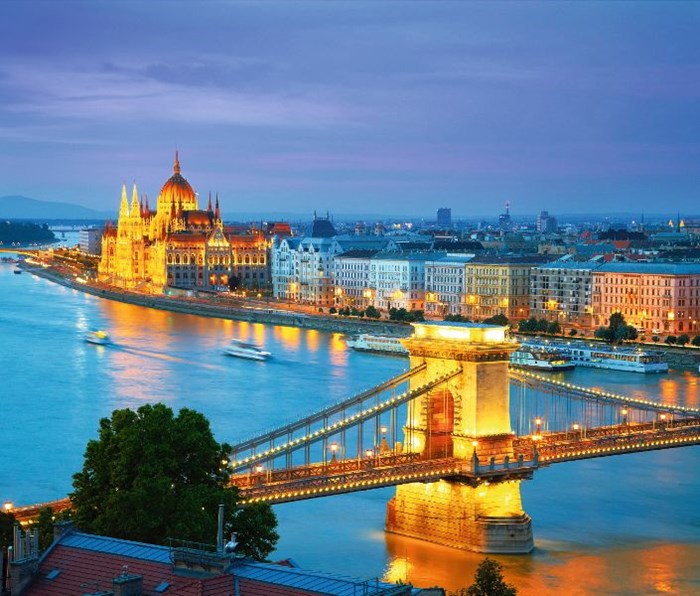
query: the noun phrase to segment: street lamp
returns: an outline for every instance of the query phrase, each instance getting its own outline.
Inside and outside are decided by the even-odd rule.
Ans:
[[[381,431],[382,437],[380,445],[380,453],[385,453],[389,451],[389,448],[386,436],[387,434],[388,429],[387,427],[383,425],[380,429]]]
[[[338,449],[338,447],[337,443],[333,442],[334,443],[331,443],[329,447],[331,451],[331,464],[336,464],[337,460],[336,453]]]
[[[537,416],[534,421],[536,425],[536,432],[534,437],[533,438],[537,440],[541,439],[541,431],[542,419],[538,417]]]
[[[625,427],[627,427],[627,420],[628,410],[625,408],[624,407],[621,411],[622,419],[622,425]]]

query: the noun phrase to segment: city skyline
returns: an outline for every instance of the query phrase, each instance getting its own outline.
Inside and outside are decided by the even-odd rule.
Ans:
[[[2,195],[20,194],[44,200],[73,202],[99,210],[111,210],[123,184],[134,180],[153,200],[178,148],[184,175],[201,195],[216,190],[233,212],[278,212],[395,213],[408,216],[434,216],[438,207],[451,206],[453,216],[494,216],[510,201],[512,214],[604,212],[692,213],[700,177],[698,154],[700,44],[695,40],[700,6],[686,3],[576,4],[454,3],[176,3],[148,5],[136,3],[26,2],[1,6],[0,120]]]

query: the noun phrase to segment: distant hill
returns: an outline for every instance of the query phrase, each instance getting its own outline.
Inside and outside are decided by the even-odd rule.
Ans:
[[[87,220],[103,220],[113,218],[115,214],[110,212],[104,212],[69,203],[38,200],[18,195],[0,197],[0,218],[7,219],[53,220],[60,219]]]

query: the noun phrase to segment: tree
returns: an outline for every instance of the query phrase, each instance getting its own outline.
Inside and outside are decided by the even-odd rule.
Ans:
[[[207,420],[201,413],[182,408],[176,417],[170,408],[162,404],[141,406],[136,412],[126,409],[113,411],[111,418],[103,418],[100,422],[99,438],[88,442],[82,471],[74,475],[74,491],[70,496],[75,513],[74,522],[83,530],[115,537],[159,544],[169,537],[211,544],[217,533],[218,504],[223,503],[226,511],[225,530],[231,531],[239,514],[237,506],[238,491],[228,487],[229,479],[228,456],[230,445],[216,443]],[[245,528],[239,540],[255,542],[255,537],[246,533],[254,531],[270,539],[276,525],[274,514],[270,509],[263,526]]]
[[[381,318],[381,313],[372,305],[370,305],[366,308],[365,313],[368,318],[377,319]]]
[[[689,336],[686,334],[682,334],[678,336],[676,344],[682,346],[686,345],[690,340]]]
[[[626,340],[635,340],[638,336],[638,332],[636,328],[626,324],[624,316],[619,312],[615,312],[610,317],[608,327],[603,327],[596,330],[595,337],[602,339],[611,343],[619,344]]]
[[[493,316],[482,321],[487,324],[491,324],[505,326],[509,325],[509,320],[506,315],[501,313]]]
[[[561,327],[558,321],[554,321],[548,324],[546,332],[551,335],[554,335],[561,334]]]
[[[569,335],[571,337],[575,337],[578,333],[578,331],[577,330],[572,328],[571,330],[570,328]]]
[[[39,549],[42,551],[49,547],[53,541],[53,529],[54,519],[53,510],[49,507],[45,507],[40,510],[37,522],[37,527],[39,535]]]
[[[514,596],[518,593],[515,587],[505,582],[502,573],[502,565],[490,558],[486,557],[477,568],[474,579],[474,583],[457,596]]]
[[[0,510],[0,553],[2,548],[13,544],[15,517],[11,512],[7,512]]]
[[[236,552],[257,560],[264,560],[274,549],[279,536],[275,530],[277,522],[274,512],[268,505],[258,503],[250,505],[237,511],[232,522],[232,528],[237,534],[237,545]]]
[[[691,343],[693,346],[700,347],[700,335],[695,335],[691,341]]]
[[[670,335],[666,337],[665,342],[666,343],[670,345],[676,344],[677,343],[677,339],[676,336]]]

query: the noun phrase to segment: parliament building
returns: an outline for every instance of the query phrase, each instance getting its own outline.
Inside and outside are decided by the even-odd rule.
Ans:
[[[269,284],[268,250],[271,243],[262,228],[235,228],[224,226],[221,217],[218,194],[213,208],[210,194],[206,210],[199,208],[197,195],[190,184],[181,174],[179,159],[176,151],[173,175],[165,182],[158,196],[155,210],[151,210],[147,200],[140,199],[135,184],[130,204],[123,185],[117,226],[107,224],[102,241],[102,253],[98,271],[98,280],[111,285],[151,293],[161,293],[167,288],[215,290],[233,286],[260,290]]]

